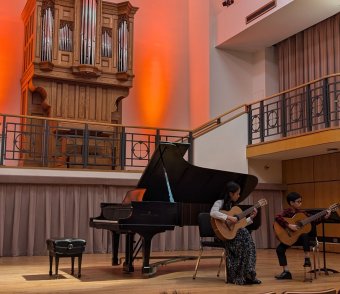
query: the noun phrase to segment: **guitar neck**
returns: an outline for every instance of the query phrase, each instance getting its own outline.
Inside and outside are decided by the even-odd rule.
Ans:
[[[301,223],[303,226],[308,224],[325,215],[326,215],[327,211],[328,210],[324,210],[316,214],[306,218],[307,219],[302,220]]]
[[[237,216],[239,220],[243,219],[245,217],[249,214],[255,209],[253,208],[259,208],[261,205],[258,203],[253,206],[249,208],[244,211],[243,211],[239,214]]]

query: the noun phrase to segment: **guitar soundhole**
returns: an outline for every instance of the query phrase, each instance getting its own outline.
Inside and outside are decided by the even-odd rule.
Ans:
[[[301,223],[300,221],[296,223],[298,229],[301,229],[303,226],[302,221]]]

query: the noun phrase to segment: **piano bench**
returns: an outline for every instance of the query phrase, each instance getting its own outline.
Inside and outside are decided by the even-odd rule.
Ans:
[[[85,240],[76,238],[52,238],[46,240],[47,248],[49,252],[49,266],[50,264],[49,273],[50,277],[52,274],[53,257],[55,257],[55,274],[58,279],[58,275],[59,257],[71,257],[71,274],[74,275],[74,261],[75,257],[78,257],[78,278],[82,277],[81,276],[81,270],[82,254],[85,250],[86,242]]]

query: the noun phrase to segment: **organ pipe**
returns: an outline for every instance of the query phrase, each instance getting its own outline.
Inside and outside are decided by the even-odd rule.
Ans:
[[[96,22],[97,4],[97,0],[83,0],[82,5],[81,29],[81,37],[80,60],[80,64],[87,64],[94,65],[95,61],[95,55],[96,33]]]
[[[102,56],[105,57],[112,57],[112,34],[110,29],[103,28],[102,37]]]
[[[72,50],[73,42],[73,38],[72,25],[69,23],[62,23],[60,28],[59,31],[59,50],[63,51],[67,51],[71,52]]]
[[[42,10],[42,29],[41,50],[41,61],[47,61],[51,62],[52,60],[52,56],[53,34],[53,25],[54,21],[53,14],[53,7],[47,7],[46,9]]]
[[[126,72],[128,69],[128,23],[126,19],[122,19],[119,24],[118,29],[118,71],[121,72]]]

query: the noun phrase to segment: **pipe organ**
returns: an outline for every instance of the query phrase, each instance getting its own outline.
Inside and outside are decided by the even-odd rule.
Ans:
[[[24,62],[24,70],[22,80],[22,114],[29,115],[37,115],[68,119],[113,123],[121,123],[121,113],[115,115],[115,121],[111,120],[111,113],[119,111],[116,106],[121,99],[127,96],[132,85],[133,76],[132,65],[132,51],[134,14],[138,10],[128,2],[116,4],[99,0],[28,0],[22,14],[25,27]],[[100,108],[99,101],[104,102],[110,107],[102,107],[100,112],[92,113],[90,106],[95,105]],[[42,103],[37,104],[33,101],[33,93],[37,94],[46,93],[41,97]],[[87,104],[81,103],[85,100],[90,100]]]
[[[132,53],[134,16],[138,8],[132,6],[129,2],[113,3],[100,0],[28,0],[22,13],[25,31],[24,38],[24,60],[23,73],[21,81],[21,112],[25,115],[29,115],[105,123],[121,123],[122,118],[121,100],[128,96],[133,80],[133,58]]]

